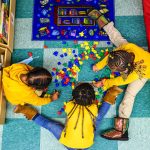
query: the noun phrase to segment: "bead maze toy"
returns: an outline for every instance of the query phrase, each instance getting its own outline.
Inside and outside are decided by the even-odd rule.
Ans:
[[[88,15],[89,10],[94,9],[98,9],[103,14],[110,20],[114,21],[114,0],[38,0],[40,1],[35,0],[34,3],[33,30],[32,37],[33,40],[109,40],[108,36],[107,35],[102,29],[100,30],[95,21],[90,19]]]

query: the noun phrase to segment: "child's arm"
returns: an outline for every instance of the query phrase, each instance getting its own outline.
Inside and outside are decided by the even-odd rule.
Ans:
[[[88,14],[88,15],[91,19],[96,20],[98,25],[100,29],[103,28],[105,30],[113,44],[118,47],[119,46],[123,44],[124,44],[128,43],[126,39],[124,39],[118,30],[114,27],[114,23],[109,21],[100,11],[93,9],[95,10],[91,10]]]
[[[103,27],[103,28],[108,35],[113,44],[117,47],[118,47],[124,44],[128,43],[128,41],[122,37],[121,33],[114,27],[114,23],[112,22],[109,23]]]
[[[96,71],[98,71],[104,68],[107,64],[108,58],[108,54],[107,56],[103,58],[104,59],[100,61],[96,64],[93,66],[96,66]],[[94,70],[93,69],[93,71],[94,71]]]
[[[29,94],[28,94],[25,99],[24,102],[25,103],[31,104],[37,106],[45,105],[53,101],[53,99],[51,97],[47,98],[43,98],[39,97],[33,92]]]
[[[111,79],[106,79],[103,83],[103,89],[106,90],[114,85],[119,86],[128,84],[138,79],[139,79],[139,77],[136,72],[133,72],[129,75],[128,76],[126,80],[124,80],[121,76]]]
[[[96,72],[104,68],[107,64],[108,58],[108,54],[107,56],[103,58],[103,59],[93,66],[93,71]]]

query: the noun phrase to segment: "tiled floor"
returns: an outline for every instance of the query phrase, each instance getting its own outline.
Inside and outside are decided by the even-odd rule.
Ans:
[[[141,150],[149,150],[150,144],[150,126],[149,128],[150,120],[150,99],[149,101],[150,93],[150,83],[149,81],[138,95],[136,99],[132,115],[130,121],[130,125],[129,132],[130,140],[127,142],[110,141],[103,139],[98,135],[102,130],[112,127],[113,118],[117,113],[119,104],[123,96],[123,93],[118,97],[117,104],[113,106],[99,127],[97,134],[96,132],[95,144],[89,150],[134,150],[132,149]],[[30,65],[37,66],[43,66],[50,70],[51,70],[52,66],[56,66],[56,62],[53,60],[55,59],[52,53],[56,48],[60,53],[62,47],[66,47],[75,48],[73,42],[66,41],[66,44],[63,44],[62,41],[55,42],[45,41],[31,41],[32,27],[32,20],[33,4],[33,0],[17,0],[16,11],[15,36],[15,43],[13,56],[11,61],[14,63],[18,62],[28,57],[28,52],[32,52],[34,57],[39,56],[39,58],[33,60]],[[17,115],[12,113],[13,107],[8,103],[6,124],[0,127],[0,150],[64,150],[65,148],[47,131],[34,124],[32,121],[28,121],[21,115]],[[115,0],[115,24],[118,29],[129,42],[132,42],[144,47],[147,47],[144,24],[143,20],[142,5],[141,0]],[[62,91],[60,99],[48,105],[44,106],[38,108],[40,112],[48,117],[56,118],[64,122],[65,115],[58,116],[57,111],[63,106],[63,102],[69,100],[71,97],[71,87],[59,87],[58,89]],[[93,61],[89,60],[84,63],[81,71],[78,76],[78,81],[90,81],[94,78],[96,74],[91,71],[90,67]],[[108,47],[112,49],[112,44],[108,45],[106,40],[106,42],[99,42],[100,49],[103,49],[104,47]],[[52,83],[49,89],[51,91],[55,88],[54,84]],[[48,48],[44,49],[44,45],[48,45]],[[69,57],[64,60],[66,61],[69,60]],[[75,50],[78,52],[78,49]]]

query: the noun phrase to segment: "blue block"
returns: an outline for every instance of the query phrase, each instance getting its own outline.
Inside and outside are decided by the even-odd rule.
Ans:
[[[68,70],[65,68],[61,69],[65,72]]]
[[[71,68],[72,68],[73,65],[71,61],[68,62],[68,67]]]
[[[59,87],[59,83],[56,83],[55,86],[58,87]]]
[[[62,54],[59,56],[62,58],[65,56]]]
[[[58,54],[58,52],[56,51],[52,54],[55,56],[59,55]]]
[[[120,76],[120,72],[114,72],[115,76]]]
[[[59,81],[57,80],[56,78],[54,81],[55,83]]]
[[[52,74],[50,75],[55,76],[55,73],[53,72],[50,73]]]
[[[75,50],[73,50],[72,53],[75,53]]]
[[[69,54],[65,53],[63,54],[66,56]]]
[[[61,65],[61,62],[56,63],[59,65]]]
[[[62,41],[62,44],[66,44],[66,41]]]

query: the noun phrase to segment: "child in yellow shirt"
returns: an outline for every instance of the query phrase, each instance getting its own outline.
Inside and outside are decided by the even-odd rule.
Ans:
[[[99,111],[98,112],[98,107],[96,102],[95,99],[95,92],[91,84],[85,83],[81,83],[76,86],[72,93],[72,100],[69,101],[65,106],[65,111],[67,115],[66,120],[65,126],[53,120],[49,119],[46,118],[38,113],[37,110],[25,105],[25,106],[18,105],[15,109],[14,111],[17,113],[23,113],[26,117],[27,119],[32,120],[37,124],[45,128],[55,135],[55,137],[64,145],[70,150],[77,149],[85,149],[93,145],[94,139],[94,133],[96,126],[96,125],[100,124],[101,121],[109,108],[108,103],[109,103],[113,104],[116,98],[116,96],[122,92],[122,89],[121,89],[117,87],[113,87],[110,89],[108,91],[103,99],[103,106],[106,105],[108,106],[106,111],[100,107]],[[96,118],[98,115],[98,119]]]
[[[113,86],[113,85],[117,85],[116,86],[129,84],[126,90],[126,92],[122,101],[119,107],[119,117],[115,117],[115,126],[113,130],[107,131],[102,134],[102,137],[112,140],[128,140],[128,128],[129,120],[128,120],[131,114],[135,98],[138,93],[143,87],[148,79],[150,79],[150,53],[149,53],[143,49],[143,48],[136,45],[128,42],[127,40],[123,38],[119,31],[114,27],[114,23],[113,22],[109,22],[98,10],[93,10],[89,12],[89,16],[97,22],[99,27],[104,29],[107,34],[112,42],[117,48],[115,49],[107,55],[104,59],[93,66],[93,71],[98,71],[102,69],[107,65],[111,70],[113,72],[120,72],[121,76],[111,79],[102,79],[96,83],[93,84],[97,87],[101,87],[105,90]]]
[[[16,105],[20,104],[23,105],[27,103],[28,104],[39,106],[47,104],[55,100],[57,100],[59,92],[54,93],[51,97],[43,98],[38,96],[40,95],[37,95],[36,90],[40,90],[43,91],[47,89],[49,84],[51,83],[52,77],[50,73],[45,69],[40,67],[36,67],[34,68],[26,64],[20,63],[16,64],[14,64],[10,66],[3,69],[3,74],[2,79],[4,92],[7,99],[12,105]]]

